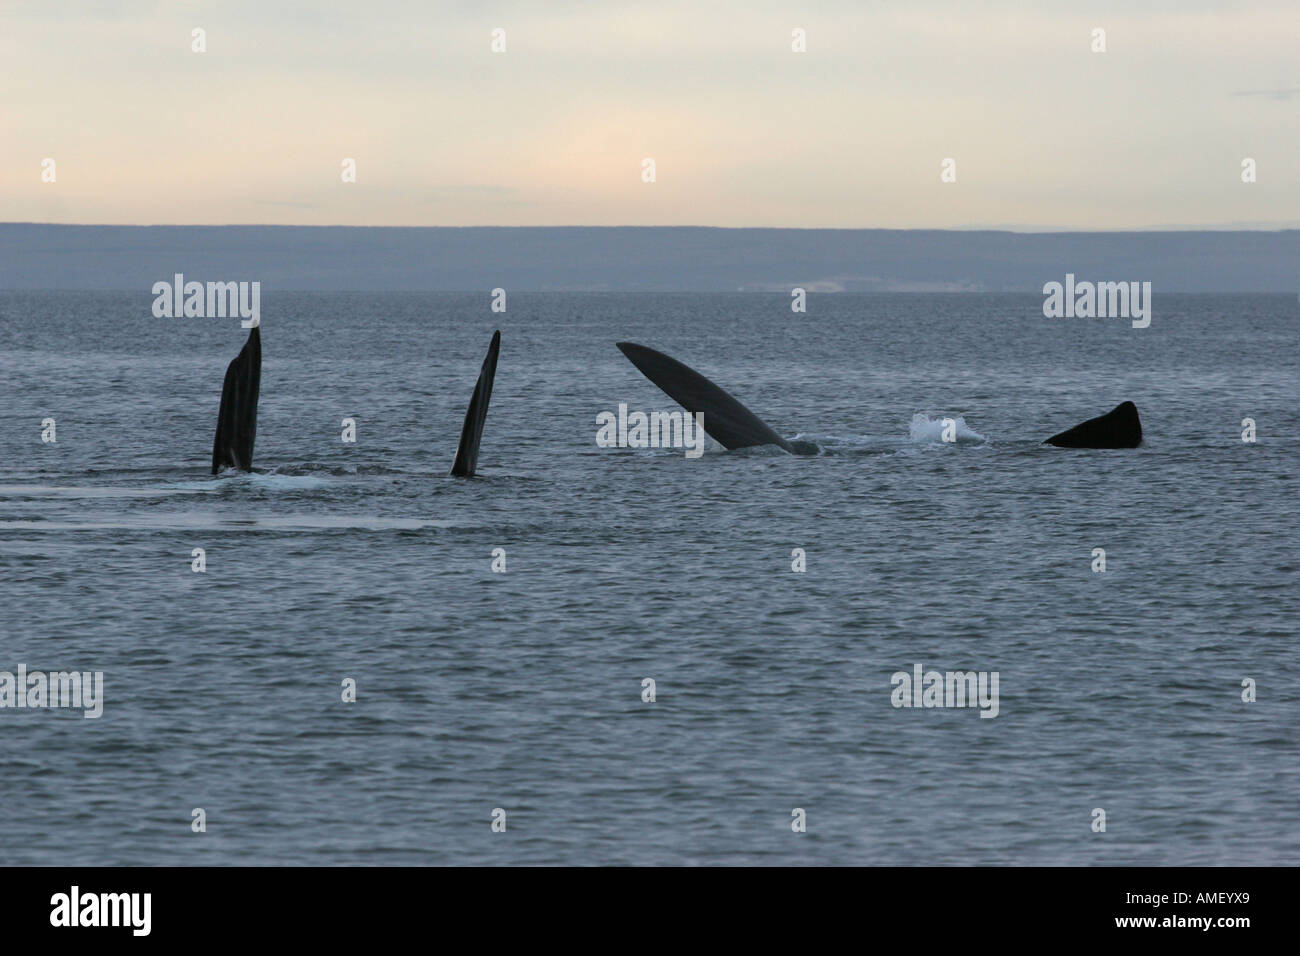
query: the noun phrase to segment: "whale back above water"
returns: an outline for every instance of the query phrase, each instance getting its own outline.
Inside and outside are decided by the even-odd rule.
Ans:
[[[1125,401],[1106,414],[1090,419],[1047,439],[1044,443],[1060,447],[1081,448],[1136,448],[1142,443],[1142,429],[1136,406],[1130,401]]]
[[[734,449],[770,444],[775,444],[791,454],[795,453],[791,445],[744,405],[706,377],[680,362],[654,349],[628,342],[620,342],[616,345],[632,363],[653,383],[692,414],[703,413],[704,430],[725,448]]]
[[[212,474],[216,475],[224,468],[234,468],[246,471],[251,471],[256,431],[261,365],[260,326],[254,325],[240,353],[229,363],[224,380],[212,457]]]
[[[492,391],[499,352],[500,334],[498,329],[493,336],[467,410],[455,459],[450,474],[457,477],[472,477],[476,472],[479,448]]]

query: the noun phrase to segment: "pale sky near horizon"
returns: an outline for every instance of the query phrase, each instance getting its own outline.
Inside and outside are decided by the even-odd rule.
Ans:
[[[693,225],[751,227],[1102,229],[1169,228],[1275,228],[1300,226],[1300,1],[1236,2],[877,2],[449,3],[436,0],[156,2],[0,0],[0,221],[150,224],[533,225]],[[342,159],[355,158],[357,182],[341,182]],[[807,53],[791,52],[793,29],[806,30]],[[941,162],[955,159],[956,183],[941,183]],[[1242,183],[1241,163],[1256,161],[1257,183]],[[1094,27],[1105,29],[1106,53],[1092,53]],[[492,32],[505,29],[506,53],[491,52]],[[205,30],[206,53],[191,52],[194,28]],[[655,159],[655,183],[641,181],[645,157]],[[54,159],[55,182],[42,182],[42,160]]]

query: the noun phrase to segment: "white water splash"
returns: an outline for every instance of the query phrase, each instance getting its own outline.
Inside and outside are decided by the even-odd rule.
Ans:
[[[961,416],[942,416],[932,419],[923,413],[917,413],[913,417],[909,427],[911,441],[927,443],[942,443],[945,421],[951,420],[956,424],[956,443],[978,443],[988,441],[983,435],[970,428]]]

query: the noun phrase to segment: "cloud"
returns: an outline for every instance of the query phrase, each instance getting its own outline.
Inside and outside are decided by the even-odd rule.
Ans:
[[[1286,89],[1233,91],[1229,95],[1235,97],[1257,97],[1280,101],[1290,100],[1300,94],[1300,88],[1284,88]]]

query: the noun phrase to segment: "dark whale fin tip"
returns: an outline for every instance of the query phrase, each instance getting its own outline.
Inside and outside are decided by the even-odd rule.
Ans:
[[[617,346],[643,375],[691,414],[703,413],[705,431],[728,450],[770,444],[777,445],[790,454],[795,453],[791,445],[750,410],[723,389],[695,370],[657,350],[630,342],[617,342]]]
[[[1043,443],[1060,447],[1083,448],[1136,448],[1142,443],[1142,429],[1136,405],[1131,401],[1124,401],[1106,414],[1093,418],[1049,438]]]
[[[481,438],[491,396],[497,364],[501,334],[498,329],[493,336],[467,410],[455,459],[450,474],[457,477],[471,477],[475,475]]]
[[[234,468],[246,471],[251,471],[256,430],[261,367],[260,324],[252,327],[246,342],[237,356],[229,363],[224,380],[212,457],[212,474],[216,475],[224,468]]]

